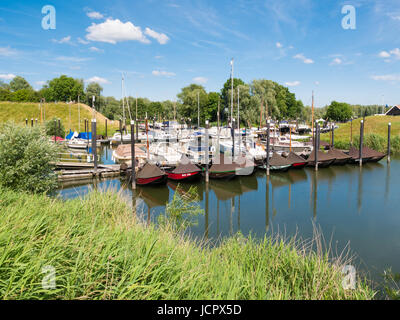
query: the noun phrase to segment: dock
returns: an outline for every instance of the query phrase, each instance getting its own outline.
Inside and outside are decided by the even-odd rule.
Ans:
[[[127,168],[118,164],[107,165],[101,164],[98,165],[96,171],[93,163],[79,163],[61,162],[57,162],[56,165],[56,172],[58,175],[58,182],[72,181],[76,181],[92,179],[99,178],[107,178],[120,176],[126,173]]]

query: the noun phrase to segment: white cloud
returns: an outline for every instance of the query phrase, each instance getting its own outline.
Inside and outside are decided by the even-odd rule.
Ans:
[[[386,59],[388,58],[392,58],[392,57],[396,59],[400,59],[400,50],[399,48],[395,48],[395,49],[389,51],[382,51],[379,53],[379,57]]]
[[[167,43],[169,41],[169,37],[166,35],[162,33],[158,33],[155,31],[147,27],[146,26],[145,33],[145,34],[152,38],[156,39],[159,43],[163,45]]]
[[[96,47],[93,46],[88,49],[93,52],[97,52],[100,53],[105,51]]]
[[[66,43],[71,44],[71,36],[67,36],[59,40],[55,39],[53,39],[51,40],[55,43],[62,44]]]
[[[16,55],[17,53],[17,51],[13,49],[12,49],[9,47],[0,47],[0,56],[9,56]]]
[[[54,58],[58,61],[75,62],[77,63],[87,61],[91,59],[87,58],[71,57],[64,56],[60,56],[56,58]]]
[[[7,80],[11,80],[17,76],[13,74],[0,74],[0,79]]]
[[[202,84],[206,84],[208,81],[208,79],[204,77],[196,77],[191,80],[195,82],[195,83]]]
[[[343,63],[342,59],[338,58],[334,58],[330,64],[331,65],[339,65]]]
[[[87,16],[92,19],[101,19],[105,16],[104,15],[100,13],[95,11],[90,11],[92,12],[87,12]]]
[[[42,86],[46,84],[46,81],[36,81],[35,84],[39,86]]]
[[[383,51],[379,53],[379,57],[385,58],[389,58],[390,57],[390,53],[387,52],[387,51]]]
[[[161,59],[164,57],[160,55],[153,57],[156,59]]]
[[[294,81],[292,82],[286,82],[285,85],[289,87],[299,86],[301,83],[300,81]]]
[[[130,22],[123,23],[119,19],[113,20],[108,18],[105,22],[98,24],[94,23],[85,30],[89,33],[86,35],[86,39],[93,41],[105,42],[107,43],[116,44],[117,42],[128,41],[138,41],[144,43],[150,43],[143,33],[140,27],[134,25]]]
[[[277,48],[281,48],[284,46],[279,42],[277,42],[276,45]]]
[[[89,41],[87,41],[83,39],[81,39],[80,37],[77,39],[79,43],[84,44],[84,45],[89,44]]]
[[[106,79],[101,77],[95,76],[93,77],[86,80],[84,80],[88,83],[95,82],[99,84],[107,84],[111,83]]]
[[[308,64],[312,64],[315,62],[311,59],[307,58],[302,54],[298,54],[296,55],[292,58],[297,59],[303,61],[303,63]]]
[[[371,76],[372,79],[378,81],[396,81],[394,82],[400,81],[400,74],[388,74],[386,75],[377,75]]]
[[[154,76],[159,76],[172,77],[176,75],[175,73],[171,72],[156,70],[152,71],[152,73]]]

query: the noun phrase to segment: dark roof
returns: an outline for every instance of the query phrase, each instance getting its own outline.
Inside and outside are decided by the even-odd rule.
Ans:
[[[286,159],[275,152],[269,160],[269,164],[272,166],[285,166],[293,164],[287,159]]]
[[[329,154],[325,153],[321,151],[318,151],[318,161],[329,161],[337,158]],[[313,150],[309,156],[308,159],[310,161],[315,161],[315,150]]]
[[[228,156],[226,160],[224,154],[220,154],[219,161],[219,163],[213,163],[213,164],[210,168],[210,172],[220,172],[235,171],[238,166],[236,163],[229,163],[228,159],[230,158]]]
[[[327,154],[332,157],[333,157],[338,160],[350,159],[352,157],[339,150],[335,149],[330,149]]]
[[[138,171],[137,178],[144,179],[152,178],[160,176],[165,175],[165,173],[155,165],[149,164],[151,163],[147,163]]]
[[[307,160],[306,160],[302,157],[293,152],[290,152],[287,158],[287,159],[291,164],[300,163],[305,163],[309,161]]]
[[[194,164],[190,162],[190,160],[184,155],[183,155],[178,165],[172,172],[172,173],[177,174],[187,173],[198,172],[202,170]]]

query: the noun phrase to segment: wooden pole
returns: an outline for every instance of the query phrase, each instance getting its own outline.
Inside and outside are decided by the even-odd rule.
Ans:
[[[136,165],[135,150],[135,140],[134,138],[135,134],[134,129],[135,125],[135,121],[131,120],[131,126],[130,124],[131,130],[131,148],[132,166],[131,180],[132,185],[132,189],[134,190],[136,189],[135,172]]]
[[[270,174],[269,153],[270,155],[270,120],[267,120],[267,140],[266,157],[266,168],[267,176],[271,175]]]
[[[80,97],[78,94],[78,130],[80,133]]]
[[[31,127],[33,127],[33,118],[31,118]]]
[[[391,161],[391,123],[389,123],[388,126],[388,137],[387,154],[387,162],[390,163]]]
[[[315,158],[315,171],[318,171],[318,157],[319,145],[318,141],[319,133],[319,126],[318,122],[315,123],[316,133],[314,140]]]
[[[232,162],[234,161],[235,151],[235,133],[234,129],[235,125],[235,120],[233,117],[232,122],[231,132],[232,138]]]
[[[122,121],[120,118],[119,123],[119,128],[121,136],[120,141],[121,144],[123,144],[123,134],[122,125]]]
[[[97,131],[96,124],[96,119],[92,119],[92,150],[94,165],[94,170],[95,176],[97,173],[97,140],[96,142],[97,136],[96,138]]]
[[[206,146],[205,153],[205,165],[206,171],[205,180],[207,184],[209,181],[209,167],[208,169],[209,163],[209,135],[208,137],[209,122],[207,119],[205,122],[205,142]]]
[[[56,144],[56,140],[57,128],[57,121],[55,118],[54,123],[54,141]]]
[[[107,139],[108,135],[108,133],[107,130],[108,132],[107,127],[107,119],[105,119],[105,139]]]
[[[363,145],[364,126],[364,122],[365,121],[361,120],[360,131],[360,140],[359,153],[359,157],[360,167],[362,167],[362,163]]]
[[[350,141],[351,147],[353,144],[353,123],[352,125],[353,119],[351,119],[351,130],[350,137]]]
[[[332,127],[332,145],[331,146],[333,150],[334,147],[334,142],[335,138],[334,137],[335,125],[333,122]]]
[[[314,127],[314,91],[312,91],[312,134],[313,140],[315,140]]]
[[[292,152],[292,128],[291,127],[289,128],[290,132],[290,152]]]
[[[25,122],[26,126],[28,126],[28,119],[26,117]]]

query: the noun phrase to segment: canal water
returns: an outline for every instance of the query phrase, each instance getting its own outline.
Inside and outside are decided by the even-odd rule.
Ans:
[[[203,181],[195,184],[201,205],[206,213],[198,217],[198,224],[189,230],[193,235],[213,241],[239,232],[257,237],[278,232],[288,237],[295,235],[304,239],[312,238],[315,227],[319,228],[328,243],[338,254],[349,245],[352,253],[357,256],[356,267],[364,272],[373,280],[380,282],[383,271],[391,267],[394,272],[400,272],[400,184],[400,158],[394,158],[389,166],[385,159],[379,163],[363,165],[362,169],[354,165],[350,165],[321,169],[316,173],[313,169],[293,170],[286,173],[272,173],[268,179],[264,171],[256,171],[254,175],[245,177],[238,177],[230,181],[210,180],[208,189]],[[155,187],[138,187],[135,198],[138,212],[146,219],[157,221],[157,217],[164,211],[165,204],[171,200],[178,185],[172,181],[165,186]],[[132,202],[132,191],[122,176],[121,178],[98,181],[95,186],[90,182],[62,186],[57,192],[60,197],[67,199],[85,195],[94,187],[101,189],[111,188],[120,191],[126,201]],[[102,149],[102,163],[112,163],[110,149]],[[181,190],[188,190],[191,185],[181,185]]]

